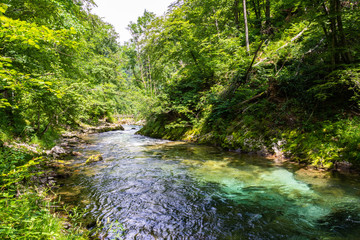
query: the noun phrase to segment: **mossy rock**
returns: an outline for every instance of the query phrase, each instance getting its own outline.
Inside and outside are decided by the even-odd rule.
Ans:
[[[103,158],[101,154],[96,154],[98,155],[93,155],[88,158],[85,163],[86,164],[88,164],[101,161],[103,160]]]
[[[94,130],[94,131],[99,133],[112,131],[123,130],[124,130],[123,126],[119,125],[108,125],[110,126],[106,126],[100,127]]]
[[[333,169],[334,167],[334,163],[332,162],[327,162],[323,164],[323,167],[326,169]]]

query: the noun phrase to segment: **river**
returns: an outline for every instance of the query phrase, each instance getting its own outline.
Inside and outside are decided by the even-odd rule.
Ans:
[[[87,209],[86,218],[103,223],[102,236],[106,239],[274,239],[360,239],[360,178],[355,176],[348,176],[337,173],[324,173],[303,169],[299,166],[291,164],[281,164],[261,157],[225,151],[213,147],[148,138],[134,134],[140,127],[127,125],[125,130],[88,135],[89,144],[79,145],[76,150],[84,155],[73,160],[73,174],[70,178],[62,180],[59,193],[64,200],[81,206]],[[94,154],[102,154],[104,161],[83,165],[87,157]]]

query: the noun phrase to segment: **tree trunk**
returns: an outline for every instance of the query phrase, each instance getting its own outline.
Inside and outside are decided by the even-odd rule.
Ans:
[[[239,2],[240,1],[236,0],[234,2],[234,10],[235,24],[237,29],[240,30],[240,26],[239,15]]]
[[[256,24],[259,29],[263,28],[262,27],[261,11],[259,3],[259,0],[252,0],[251,2],[253,6],[256,18]]]
[[[40,137],[44,135],[48,130],[51,125],[52,121],[50,120],[49,122],[41,133],[39,133],[39,135]]]
[[[149,73],[148,74],[149,80],[149,84],[151,96],[153,95],[153,86],[151,72],[151,64],[150,57],[148,54],[148,69]]]
[[[40,129],[40,109],[38,109],[37,118],[37,129],[34,131],[38,132]]]
[[[216,28],[218,36],[220,36],[220,31],[218,21],[216,16],[216,12],[214,8],[213,10],[215,23]]]
[[[336,3],[335,3],[337,23],[339,35],[340,37],[339,41],[341,46],[341,54],[343,62],[350,64],[352,59],[351,60],[351,55],[348,50],[347,47],[342,21],[341,12],[341,7],[340,0],[335,0]]]
[[[202,74],[206,73],[205,72],[202,68],[198,61],[198,60],[193,50],[190,50],[190,54],[196,66],[201,73]]]
[[[144,89],[147,89],[147,85],[145,80],[144,75],[143,65],[140,57],[138,57],[139,64],[140,68],[140,74],[142,83],[143,81]]]
[[[250,52],[249,43],[249,39],[248,26],[247,13],[246,4],[246,0],[243,0],[243,6],[244,16],[245,32],[246,48],[246,49],[248,53]]]
[[[265,13],[265,17],[266,19],[265,24],[267,30],[270,27],[271,23],[270,8],[270,0],[266,0]]]
[[[336,1],[338,0],[330,0],[330,10],[329,12],[330,16],[330,20],[331,40],[331,47],[330,45],[331,53],[331,57],[332,67],[335,68],[335,67],[339,62],[339,55],[337,49],[338,43],[337,39],[336,20],[336,14],[337,16],[336,7]]]

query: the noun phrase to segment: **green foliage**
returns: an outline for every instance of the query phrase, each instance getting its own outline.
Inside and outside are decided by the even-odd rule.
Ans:
[[[0,192],[0,216],[1,220],[0,225],[0,239],[58,239],[88,239],[86,233],[75,227],[70,230],[65,231],[63,228],[63,219],[58,218],[56,214],[52,213],[52,205],[55,204],[46,199],[46,192],[30,192],[32,191],[21,194],[20,196],[15,196],[6,192]]]
[[[35,158],[34,156],[24,149],[15,149],[7,147],[0,147],[0,177],[1,175],[0,184],[0,189],[7,188],[14,188],[15,186],[14,184],[19,182],[25,179],[29,179],[33,174],[32,172],[33,166],[38,165],[42,158]]]
[[[117,41],[117,35],[112,26],[104,22],[98,17],[90,13],[89,9],[94,4],[92,0],[73,1],[51,0],[5,0],[0,3],[0,160],[0,239],[82,239],[86,237],[77,226],[72,231],[65,231],[60,220],[51,211],[51,204],[40,191],[35,191],[30,177],[42,172],[43,158],[32,154],[17,142],[22,141],[31,143],[43,149],[53,147],[62,130],[78,127],[80,122],[96,123],[99,119],[106,117],[109,122],[115,122],[113,115],[117,113],[133,113],[135,109],[128,107],[125,99],[127,88],[126,73],[123,66],[122,51]],[[78,218],[71,214],[70,218]]]
[[[0,148],[0,200],[0,239],[49,239],[53,237],[57,239],[85,239],[80,229],[73,228],[67,232],[63,230],[63,221],[53,213],[52,202],[47,199],[48,195],[46,191],[36,188],[30,180],[32,176],[42,174],[39,167],[43,160],[41,157],[36,157],[25,148],[12,148],[4,146]]]
[[[359,148],[360,133],[359,122],[359,118],[354,118],[352,119],[341,119],[333,122],[327,121],[321,123],[317,126],[312,126],[312,130],[304,133],[300,133],[294,130],[283,135],[287,142],[285,146],[286,151],[290,152],[298,161],[310,160],[313,165],[331,168],[333,164],[339,161],[347,161],[356,165],[358,165],[360,161]]]
[[[0,43],[2,47],[0,51],[0,128],[4,136],[17,137],[24,139],[33,139],[51,147],[52,143],[46,143],[50,136],[47,132],[56,133],[65,128],[76,127],[80,121],[91,123],[96,123],[99,119],[117,113],[128,113],[134,110],[126,106],[126,75],[123,71],[120,47],[117,42],[117,35],[112,26],[104,22],[98,17],[89,13],[82,7],[82,3],[46,0],[31,1],[27,0],[6,1],[0,5]],[[81,1],[85,4],[91,4],[92,1]]]
[[[131,69],[139,71],[145,66],[146,71],[151,72],[151,80],[158,90],[148,114],[148,122],[142,132],[151,136],[194,140],[249,152],[259,151],[272,153],[277,141],[286,140],[284,146],[293,158],[329,168],[338,161],[359,162],[357,152],[358,131],[347,126],[354,126],[359,112],[359,51],[360,43],[358,38],[354,37],[360,28],[358,13],[360,5],[353,2],[337,1],[247,1],[250,48],[250,52],[246,52],[242,8],[238,1],[225,0],[213,1],[185,0],[172,5],[171,10],[162,18],[146,18],[146,24],[139,22],[133,26],[142,26],[141,31],[137,31],[133,41],[139,42],[128,55],[131,60]],[[333,125],[335,130],[330,134],[325,134],[322,129]]]
[[[40,199],[35,195],[31,194],[23,195],[18,198],[2,193],[0,199],[0,204],[1,208],[0,215],[2,220],[0,226],[0,237],[3,239],[48,239],[53,236],[58,238],[61,235],[55,236],[53,235],[61,233],[61,223],[58,223],[59,220],[55,218],[50,214],[50,210],[48,206],[39,207],[37,201]]]

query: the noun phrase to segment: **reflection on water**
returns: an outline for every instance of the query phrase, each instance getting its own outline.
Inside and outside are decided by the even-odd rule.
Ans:
[[[124,239],[357,239],[360,234],[360,179],[339,176],[335,177],[328,173],[320,173],[313,171],[305,171],[295,166],[276,166],[272,161],[257,157],[222,151],[216,148],[154,139],[136,135],[133,126],[126,126],[125,131],[103,133],[90,136],[91,145],[80,146],[78,150],[86,156],[77,159],[75,163],[85,162],[87,156],[98,153],[103,155],[104,161],[86,165],[74,164],[76,173],[69,179],[64,180],[60,193],[69,201],[75,201],[89,210],[88,217],[94,220],[98,219],[104,222],[106,239],[113,239],[122,234]],[[118,224],[126,230],[122,231]]]

